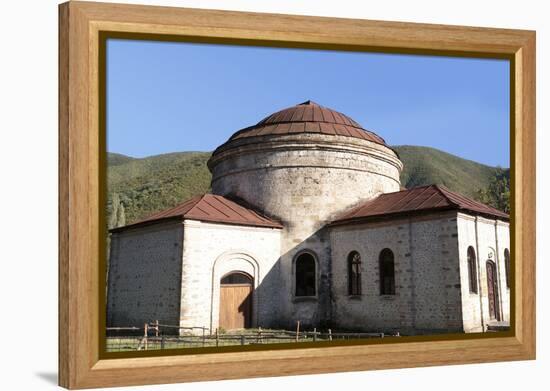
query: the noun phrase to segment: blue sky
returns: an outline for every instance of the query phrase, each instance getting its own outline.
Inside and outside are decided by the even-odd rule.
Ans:
[[[376,132],[391,145],[416,145],[431,146],[462,157],[490,165],[509,166],[509,66],[508,60],[474,59],[330,51],[120,40],[109,39],[107,48],[107,151],[139,157],[179,151],[210,151],[225,141],[237,130],[256,123],[271,113],[309,99],[351,116],[365,128]]]

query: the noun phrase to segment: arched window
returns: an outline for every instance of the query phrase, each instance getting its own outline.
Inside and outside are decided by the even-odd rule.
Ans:
[[[469,246],[467,252],[468,275],[469,279],[469,289],[471,293],[478,293],[477,277],[476,256],[474,248],[471,246]]]
[[[348,295],[361,295],[361,258],[359,253],[353,250],[348,256]]]
[[[299,255],[295,262],[295,296],[316,296],[316,266],[314,257],[308,253],[304,253]]]
[[[394,258],[394,254],[390,249],[386,248],[387,249],[382,250],[379,257],[380,281],[380,295],[395,295],[395,281]]]
[[[506,280],[507,288],[510,288],[510,253],[508,249],[506,248],[504,251],[505,272],[506,276]]]
[[[223,276],[220,281],[220,284],[225,285],[251,284],[252,282],[252,277],[246,273],[237,271],[233,271]]]

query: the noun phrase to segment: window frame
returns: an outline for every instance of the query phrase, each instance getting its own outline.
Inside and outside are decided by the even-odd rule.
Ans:
[[[477,255],[475,250],[473,246],[468,246],[467,251],[467,262],[468,276],[469,294],[479,294],[479,288],[477,268]],[[473,255],[473,258],[470,256]]]
[[[380,251],[378,258],[379,269],[380,291],[380,296],[396,296],[395,258],[395,253],[389,248],[385,248]],[[386,254],[391,257],[391,262],[392,268],[390,284],[390,289],[387,291],[385,282],[386,276],[384,269],[384,264],[390,262],[390,258],[383,257]]]
[[[347,258],[348,276],[348,296],[353,296],[357,297],[362,295],[362,275],[361,271],[362,263],[361,256],[359,252],[354,250],[349,253]]]
[[[298,253],[294,256],[293,263],[293,275],[292,294],[293,298],[298,300],[305,299],[316,299],[318,296],[318,267],[317,256],[312,251],[308,250],[303,250]],[[312,257],[314,270],[313,271],[314,282],[313,286],[314,294],[312,295],[298,295],[298,263],[303,256],[308,256]],[[307,286],[306,288],[306,294],[307,292]]]

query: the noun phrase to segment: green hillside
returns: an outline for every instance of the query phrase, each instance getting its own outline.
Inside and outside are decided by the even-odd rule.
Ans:
[[[126,224],[132,223],[157,211],[173,206],[198,194],[209,192],[211,175],[206,166],[206,162],[212,153],[201,152],[182,152],[160,155],[138,159],[130,158],[127,162],[112,165],[110,155],[108,159],[108,214],[114,209],[111,204],[114,194],[117,194],[124,208],[125,220]],[[116,160],[120,162],[120,158]]]
[[[438,184],[443,185],[452,190],[463,194],[470,197],[476,197],[476,192],[480,189],[486,188],[489,184],[492,178],[506,170],[500,168],[488,166],[447,153],[430,147],[410,146],[395,146],[394,148],[405,166],[401,175],[401,180],[402,186],[408,188],[430,184]]]
[[[108,153],[107,156],[108,165],[111,167],[127,163],[137,159],[122,154],[114,153]]]
[[[128,224],[136,221],[152,213],[175,205],[192,197],[209,191],[211,175],[206,166],[206,162],[210,156],[211,152],[180,152],[141,158],[133,158],[120,154],[108,153],[108,208],[110,227],[124,222]],[[394,148],[404,164],[401,180],[402,185],[407,188],[429,184],[442,184],[450,189],[471,197],[478,198],[477,191],[488,187],[495,176],[507,174],[507,170],[491,167],[458,157],[433,148],[413,146],[395,146]],[[113,210],[119,216],[122,208],[122,217],[111,218]],[[117,205],[112,205],[113,199]]]

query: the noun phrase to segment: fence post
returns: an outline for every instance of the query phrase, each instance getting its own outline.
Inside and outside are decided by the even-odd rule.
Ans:
[[[313,342],[316,342],[317,340],[317,335],[316,328],[314,328],[313,331]]]
[[[258,343],[263,343],[262,336],[262,330],[260,326],[258,329]]]
[[[155,320],[155,327],[154,325],[155,331],[155,337],[158,337],[159,335],[159,321],[157,320]]]
[[[164,334],[161,338],[161,350],[165,348],[165,337]]]
[[[219,345],[219,332],[217,327],[216,329],[215,335],[216,339],[216,347],[220,346]]]
[[[245,345],[245,336],[243,335],[241,335],[241,345]]]
[[[295,342],[298,342],[299,338],[300,325],[300,321],[298,319],[297,323],[296,336]]]
[[[202,331],[202,347],[206,346],[205,345],[205,329],[203,326]]]
[[[330,341],[332,341],[332,334],[331,329],[328,329],[329,342]]]
[[[147,350],[148,348],[148,323],[145,323],[144,326],[144,349]]]

